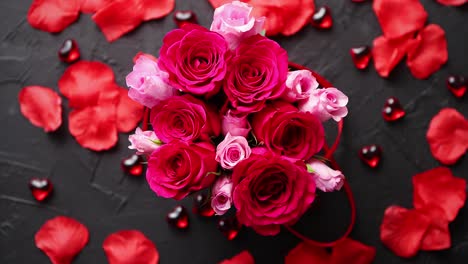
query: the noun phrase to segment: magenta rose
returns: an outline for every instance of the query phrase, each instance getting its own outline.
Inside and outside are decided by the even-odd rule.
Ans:
[[[217,169],[217,163],[214,158],[215,154],[214,146],[206,142],[190,143],[179,141],[174,141],[160,147],[151,154],[148,161],[148,166],[146,175],[147,181],[151,189],[159,196],[166,198],[171,198],[179,200],[191,193],[209,187],[215,180]]]
[[[231,104],[235,109],[235,114],[248,114],[252,112],[258,112],[264,107],[266,100],[278,98],[283,94],[288,71],[288,61],[287,52],[283,49],[274,41],[259,35],[254,35],[243,41],[235,51],[229,63],[229,70],[226,76],[223,88]]]
[[[233,201],[237,211],[237,217],[240,223],[253,228],[256,232],[262,235],[275,235],[279,233],[281,225],[291,225],[297,222],[314,200],[316,187],[313,178],[308,173],[304,164],[305,163],[295,164],[290,161],[261,148],[255,148],[250,158],[241,162],[234,168],[232,177],[233,185]]]
[[[327,88],[325,89],[318,89],[312,92],[309,98],[299,103],[299,107],[300,111],[305,112],[309,112],[315,115],[322,121],[326,121],[331,118],[338,122],[348,114],[348,110],[346,106],[348,102],[348,98],[346,95],[336,88]]]
[[[176,29],[166,34],[163,40],[163,45],[160,51],[160,57],[157,63],[161,69],[169,73],[169,82],[172,86],[185,92],[208,97],[215,95],[219,90],[227,70],[227,66],[226,61],[229,55],[229,48],[227,42],[220,34],[209,31],[201,26],[190,24],[186,24],[180,29]]]
[[[259,142],[263,142],[266,148],[277,154],[286,156],[293,159],[308,160],[315,154],[321,150],[324,143],[325,136],[323,126],[319,119],[310,113],[299,112],[297,108],[287,102],[281,101],[276,101],[266,106],[261,112],[253,114],[252,125],[254,134]]]
[[[158,138],[165,143],[169,143],[173,140],[191,141],[202,140],[209,140],[210,136],[219,136],[221,129],[221,119],[217,111],[202,101],[190,95],[184,95],[182,96],[175,96],[161,102],[151,109],[150,121]]]

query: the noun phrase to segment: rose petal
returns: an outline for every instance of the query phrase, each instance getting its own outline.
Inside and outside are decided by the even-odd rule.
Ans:
[[[62,99],[56,92],[49,88],[40,86],[29,86],[23,88],[20,92],[18,97],[20,106],[21,113],[34,125],[43,128],[47,132],[55,131],[59,128],[62,122],[62,106],[61,108]]]
[[[78,0],[34,0],[30,7],[27,15],[27,19],[31,26],[37,29],[53,33],[61,32],[63,30],[77,19],[79,15],[80,4]]]
[[[94,14],[92,18],[101,30],[109,42],[115,41],[123,35],[129,32],[139,26],[142,21],[143,11],[141,6],[138,1],[117,0],[108,5]]]
[[[133,263],[156,264],[159,262],[159,254],[153,242],[147,238],[144,234],[136,230],[123,230],[109,235],[105,240],[103,244],[103,248],[110,264],[126,264]]]
[[[424,235],[428,229],[432,221],[427,216],[416,210],[411,210],[397,206],[390,206],[385,211],[383,221],[380,227],[380,237],[383,243],[398,256],[408,258],[416,255],[421,246]]]
[[[80,7],[81,12],[86,13],[95,13],[101,9],[102,9],[107,5],[113,1],[114,0],[81,0],[81,9]]]
[[[376,248],[368,246],[357,241],[347,238],[341,242],[337,244],[333,249],[331,256],[331,262],[337,264],[368,264],[372,263],[375,257],[376,253]]]
[[[143,11],[142,16],[142,20],[146,21],[149,20],[161,18],[167,15],[174,9],[175,5],[175,0],[157,0],[159,1],[151,0],[139,0],[141,3],[142,9]]]
[[[100,62],[80,61],[67,68],[58,83],[60,92],[69,99],[69,106],[73,108],[79,108],[96,105],[100,102],[105,101],[114,101],[114,104],[118,102],[118,94],[114,79],[114,74],[111,68],[105,64]]]
[[[129,132],[135,129],[139,122],[143,118],[144,106],[132,100],[128,96],[128,90],[119,86],[120,99],[117,108],[117,128],[119,132]]]
[[[69,128],[70,132],[81,146],[96,151],[100,151],[109,149],[117,143],[116,110],[116,105],[108,103],[96,106],[92,106],[76,110],[71,111],[69,115]]]
[[[428,142],[432,153],[435,158],[442,163],[447,165],[451,165],[457,162],[460,157],[464,155],[468,147],[468,121],[459,112],[452,108],[444,108],[431,120],[426,136]]]
[[[449,169],[444,167],[440,167],[417,174],[413,178],[413,185],[414,189],[413,198],[414,207],[418,209],[431,208],[433,207],[442,209],[448,221],[453,221],[461,208],[464,206],[466,198],[466,181],[461,178],[454,177]]]
[[[421,245],[421,250],[441,250],[450,248],[451,244],[451,241],[449,229],[449,223],[445,216],[443,217],[444,213],[442,210],[436,207],[428,208],[418,211],[422,212],[431,219],[431,223],[428,229],[423,238]]]
[[[405,0],[404,3],[400,0],[374,0],[373,4],[373,8],[385,36],[389,39],[397,38],[416,32],[424,27],[428,15],[419,0]]]
[[[374,39],[372,52],[373,54],[374,65],[378,74],[382,77],[388,77],[391,72],[395,67],[403,58],[409,48],[419,44],[420,39],[412,39],[410,34],[396,39],[389,39],[385,36],[381,36],[375,39]]]
[[[441,66],[447,62],[448,58],[447,43],[444,30],[439,25],[431,24],[420,31],[418,36],[421,40],[418,45],[414,45],[412,48],[408,49],[408,53],[407,64],[413,76],[419,79],[424,79],[428,77],[433,73],[438,70]]]
[[[243,251],[238,254],[230,259],[225,260],[219,263],[222,264],[255,264],[254,258],[252,256],[248,251]]]
[[[331,262],[331,256],[325,249],[310,245],[306,244],[305,242],[301,242],[286,255],[285,260],[285,264],[312,264],[310,263],[319,264],[327,264]]]
[[[86,227],[75,219],[63,216],[59,216],[45,222],[44,224],[35,235],[35,244],[40,249],[48,256],[53,264],[69,264],[72,260],[84,247],[87,243],[89,238],[89,233]]]
[[[439,2],[441,4],[449,6],[460,6],[466,3],[468,3],[468,0],[437,0],[437,2]]]

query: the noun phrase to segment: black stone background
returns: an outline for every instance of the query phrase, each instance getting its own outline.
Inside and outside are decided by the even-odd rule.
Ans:
[[[48,259],[34,244],[34,234],[47,219],[64,214],[76,218],[90,229],[90,242],[73,263],[107,263],[101,244],[107,235],[122,229],[139,229],[156,244],[161,256],[161,263],[216,263],[247,248],[259,263],[282,263],[284,255],[300,241],[286,231],[275,237],[262,237],[245,228],[235,241],[227,241],[215,226],[215,219],[208,220],[190,214],[190,230],[186,232],[170,229],[165,221],[165,214],[178,202],[157,198],[149,189],[144,178],[134,178],[124,175],[119,168],[119,159],[129,154],[127,136],[122,133],[117,147],[104,153],[95,153],[80,147],[68,132],[67,107],[64,112],[64,123],[56,133],[48,134],[30,124],[20,113],[17,96],[22,87],[28,85],[43,85],[57,89],[57,81],[67,66],[58,60],[56,51],[66,38],[75,38],[80,46],[83,59],[103,61],[111,66],[115,72],[118,83],[125,86],[125,76],[132,68],[132,57],[139,51],[157,54],[164,34],[176,26],[170,17],[145,23],[137,29],[113,43],[108,43],[88,15],[81,15],[78,21],[59,34],[54,35],[32,29],[25,19],[31,0],[1,0],[0,5],[0,125],[0,264],[49,263]],[[353,189],[357,205],[357,222],[351,237],[377,248],[375,263],[468,263],[468,210],[465,206],[450,226],[453,246],[448,250],[437,252],[422,252],[416,257],[409,260],[399,258],[384,247],[379,239],[379,228],[385,208],[392,204],[412,207],[411,175],[438,166],[438,162],[431,156],[425,136],[430,119],[443,107],[453,107],[468,117],[467,98],[457,99],[445,88],[445,80],[449,73],[468,74],[468,8],[451,8],[440,5],[434,0],[421,0],[429,14],[429,22],[438,24],[446,30],[450,60],[442,69],[423,82],[412,77],[404,63],[400,64],[387,80],[380,78],[372,67],[364,72],[355,69],[348,52],[350,47],[371,43],[381,32],[370,3],[357,4],[347,0],[317,0],[317,5],[327,3],[333,12],[334,24],[332,31],[321,32],[309,26],[292,37],[275,38],[289,53],[291,61],[308,66],[328,79],[350,96],[349,115],[346,119],[342,142],[337,152],[336,157]],[[348,203],[342,193],[321,195],[316,202],[314,216],[307,216],[309,234],[315,237],[329,240],[340,235],[344,231],[349,213]],[[43,206],[35,203],[27,186],[28,179],[35,176],[49,176],[55,185],[55,194]],[[384,101],[388,96],[398,96],[408,115],[398,123],[388,124],[382,120],[381,111]],[[370,169],[358,159],[357,152],[362,145],[371,143],[381,144],[385,155],[378,169]],[[190,9],[196,12],[202,25],[209,27],[213,10],[206,0],[176,0],[176,10]],[[454,174],[468,179],[468,160],[465,156],[452,169]],[[191,208],[191,199],[182,203]],[[335,133],[332,126],[328,131],[330,135]],[[24,202],[11,201],[11,196]]]

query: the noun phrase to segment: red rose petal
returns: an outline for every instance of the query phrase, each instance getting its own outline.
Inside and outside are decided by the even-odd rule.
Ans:
[[[449,6],[460,6],[466,3],[468,3],[468,0],[437,0],[437,2],[439,2],[441,4]]]
[[[448,58],[447,43],[444,30],[439,25],[431,24],[420,31],[418,36],[421,40],[418,45],[414,45],[413,47],[408,49],[408,53],[407,64],[413,76],[419,79],[424,79],[428,77],[433,73],[438,70],[441,66],[447,62]]]
[[[99,27],[109,42],[114,41],[123,35],[134,29],[139,26],[142,21],[143,12],[142,8],[138,1],[133,1],[119,0],[113,2],[105,7],[94,14],[92,18]]]
[[[35,126],[43,128],[47,132],[55,131],[59,128],[62,122],[62,106],[61,108],[62,99],[56,92],[49,88],[40,86],[29,86],[23,88],[20,92],[18,97],[20,106],[21,113]]]
[[[147,238],[144,234],[136,230],[123,230],[109,235],[105,240],[103,244],[103,248],[110,264],[128,264],[132,263],[157,264],[159,261],[159,254],[153,242]]]
[[[175,0],[157,0],[159,1],[151,0],[139,0],[141,3],[142,9],[143,11],[142,18],[144,21],[161,18],[167,15],[174,9],[175,5]]]
[[[40,249],[48,256],[53,264],[69,264],[72,260],[84,247],[87,243],[89,238],[89,233],[86,227],[75,219],[63,216],[59,216],[45,222],[38,232],[35,235],[35,244]]]
[[[220,264],[255,264],[254,258],[252,256],[248,251],[242,251],[242,252],[233,257],[233,258],[222,261]]]
[[[102,101],[109,101],[118,100],[118,94],[114,80],[114,74],[111,68],[105,64],[100,62],[80,61],[67,68],[58,83],[60,92],[69,99],[69,106],[73,108],[79,108],[96,105]]]
[[[368,264],[372,263],[375,257],[376,253],[376,248],[368,246],[357,241],[347,238],[334,246],[331,257],[331,262],[337,264]]]
[[[442,163],[447,165],[451,165],[457,162],[460,157],[464,155],[468,148],[468,121],[459,112],[452,108],[444,108],[431,120],[426,136],[428,142],[432,153],[435,158]]]
[[[373,4],[373,8],[384,34],[386,38],[391,39],[397,38],[416,32],[424,27],[428,15],[419,0],[406,0],[403,2],[400,0],[374,0]]]
[[[453,221],[461,208],[464,206],[466,198],[466,181],[461,178],[454,177],[449,169],[444,167],[439,167],[418,174],[413,177],[413,185],[414,189],[413,198],[414,207],[418,209],[431,208],[440,208],[444,212],[445,216],[448,221]]]
[[[431,219],[431,223],[428,229],[423,238],[421,245],[421,250],[441,250],[450,248],[451,244],[450,232],[449,231],[448,221],[444,216],[443,218],[444,213],[441,209],[434,207],[432,208],[427,208],[419,211],[423,212],[427,216]]]
[[[114,0],[81,0],[81,8],[80,10],[84,13],[94,13],[105,7],[107,5],[113,1]]]
[[[305,242],[300,242],[296,247],[291,250],[285,258],[285,264],[312,264],[310,263],[319,264],[327,264],[331,262],[331,256],[325,249],[310,245],[306,244]]]
[[[385,211],[383,221],[380,227],[380,237],[384,245],[385,245],[397,255],[401,257],[406,257],[408,258],[416,255],[421,246],[421,244],[424,235],[428,229],[431,222],[430,218],[420,212],[397,206],[390,206]]]
[[[391,72],[395,67],[404,57],[408,49],[418,44],[421,39],[412,39],[410,35],[409,35],[394,39],[389,39],[385,36],[381,36],[375,39],[374,39],[372,52],[373,54],[374,65],[378,74],[382,77],[388,77]]]
[[[142,119],[144,110],[144,106],[134,101],[128,97],[128,90],[119,86],[120,99],[117,108],[117,128],[119,132],[129,132],[135,129],[141,119]]]
[[[115,104],[107,103],[109,104],[103,104],[96,106],[92,106],[72,111],[69,115],[69,128],[70,132],[81,146],[96,151],[100,151],[109,149],[115,145],[118,139],[117,135],[116,116],[116,108]]]
[[[31,26],[37,29],[53,33],[61,32],[63,30],[77,19],[79,15],[80,4],[78,0],[34,0],[30,7],[27,15],[27,19]]]
[[[135,62],[142,56],[143,56],[156,62],[157,62],[157,58],[154,56],[150,54],[142,52],[138,52],[133,58],[133,63],[137,63]]]

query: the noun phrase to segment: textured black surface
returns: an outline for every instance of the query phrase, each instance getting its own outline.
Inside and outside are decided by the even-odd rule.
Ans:
[[[227,241],[215,227],[215,219],[207,220],[191,215],[191,227],[187,233],[169,229],[164,219],[166,214],[177,202],[157,198],[148,188],[144,178],[133,178],[123,175],[119,167],[120,158],[131,153],[127,148],[126,135],[120,135],[119,146],[105,153],[94,153],[80,147],[68,132],[67,109],[64,114],[64,123],[57,133],[47,134],[32,125],[22,117],[17,100],[17,94],[23,86],[36,84],[57,88],[57,82],[66,66],[59,62],[56,53],[63,40],[74,37],[80,45],[83,59],[105,61],[114,69],[119,83],[124,86],[124,77],[131,69],[133,55],[139,51],[157,54],[163,35],[175,27],[171,17],[146,23],[133,32],[109,45],[88,15],[81,15],[80,20],[56,36],[32,29],[25,19],[31,0],[1,0],[0,5],[0,125],[0,264],[49,263],[48,258],[34,246],[34,234],[47,219],[63,214],[76,218],[90,229],[90,242],[73,263],[107,263],[101,242],[111,233],[123,229],[138,229],[145,233],[159,248],[162,263],[216,263],[245,249],[251,250],[258,263],[282,263],[284,255],[299,242],[284,230],[278,237],[260,237],[250,230],[244,230],[234,242]],[[291,61],[308,66],[324,76],[350,96],[349,116],[346,120],[342,142],[336,156],[354,191],[359,217],[351,237],[377,248],[376,263],[468,263],[468,210],[465,206],[451,225],[452,248],[441,252],[423,252],[413,259],[407,260],[397,257],[384,247],[379,240],[379,229],[384,209],[393,203],[411,208],[412,200],[411,175],[438,166],[430,152],[424,135],[430,120],[442,107],[454,107],[468,117],[467,97],[458,101],[445,87],[445,79],[449,73],[468,73],[467,47],[468,37],[468,9],[443,7],[434,0],[422,0],[429,14],[429,22],[439,24],[446,30],[449,50],[449,63],[426,81],[413,79],[404,63],[396,68],[389,79],[381,79],[372,68],[362,72],[355,69],[348,53],[350,47],[371,43],[381,31],[369,3],[357,4],[347,0],[318,0],[318,4],[328,3],[336,23],[331,31],[320,32],[308,26],[293,37],[277,39],[288,52]],[[344,231],[349,211],[345,197],[339,193],[320,196],[316,206],[321,213],[308,218],[310,222],[308,227],[316,238],[332,239]],[[27,187],[28,179],[34,176],[49,176],[55,184],[55,195],[46,203],[40,206],[34,202]],[[384,122],[380,112],[385,99],[390,96],[397,96],[407,111],[407,116],[400,122],[391,125]],[[385,154],[379,168],[371,169],[362,164],[356,154],[361,145],[375,143],[382,145]],[[176,9],[189,9],[196,12],[202,25],[209,26],[212,10],[206,0],[178,0]],[[468,158],[464,157],[453,168],[454,174],[466,179],[468,175]],[[189,207],[192,201],[183,201]]]

